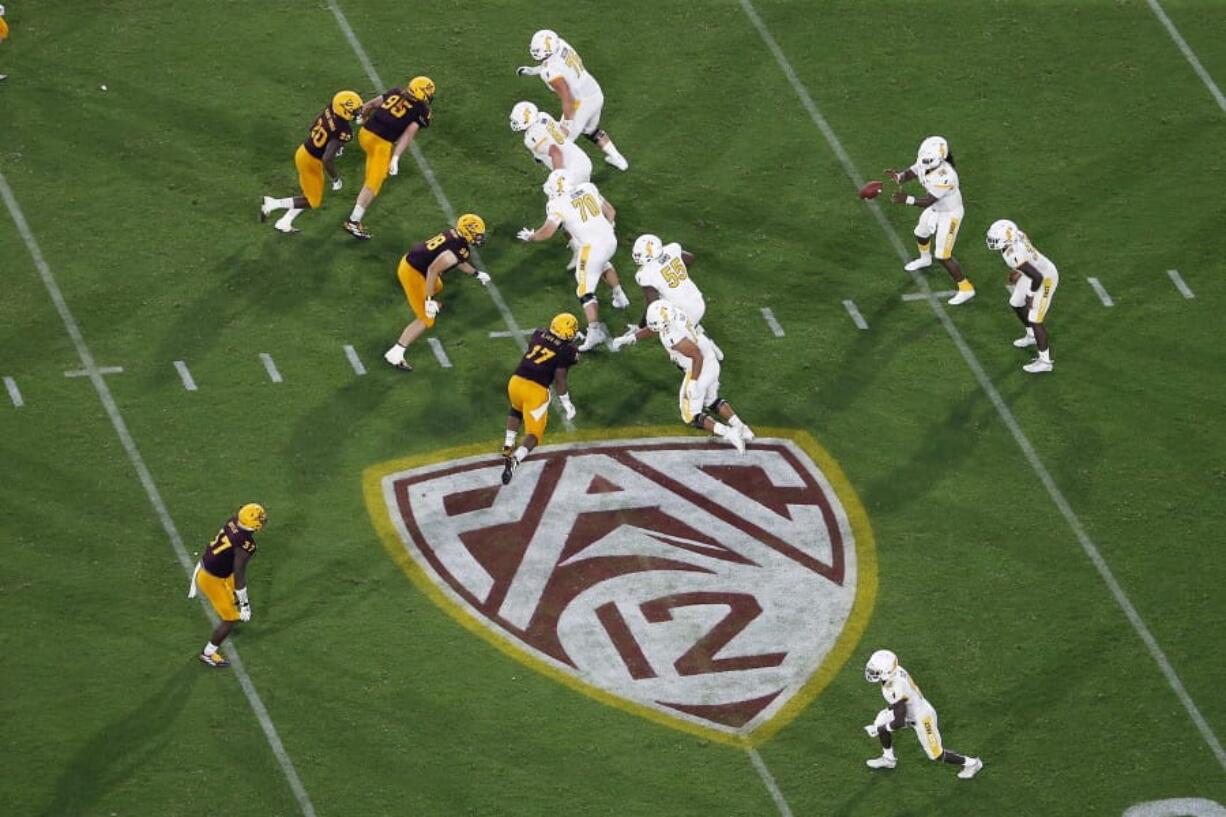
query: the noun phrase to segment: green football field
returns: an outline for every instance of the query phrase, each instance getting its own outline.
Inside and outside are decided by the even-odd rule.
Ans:
[[[554,5],[433,1],[11,3],[0,49],[0,813],[13,815],[1226,815],[1226,5],[1221,0],[706,0]],[[723,393],[761,436],[749,454],[777,464],[791,451],[818,472],[845,568],[820,594],[804,558],[770,570],[726,551],[741,540],[650,540],[680,557],[730,564],[749,579],[685,610],[628,601],[696,568],[664,570],[643,537],[619,564],[622,598],[595,608],[613,646],[544,594],[545,629],[510,630],[477,609],[432,558],[495,576],[522,553],[551,553],[540,576],[597,581],[573,564],[583,524],[625,529],[680,502],[703,507],[702,520],[795,533],[797,543],[816,534],[799,521],[819,517],[770,467],[711,466],[714,500],[637,463],[651,447],[680,453],[679,470],[725,461],[727,446],[709,445],[679,421],[676,372],[654,339],[617,353],[595,351],[570,373],[577,414],[571,430],[552,412],[546,447],[505,493],[444,495],[409,484],[449,467],[497,466],[509,377],[521,355],[513,330],[576,308],[564,239],[523,245],[514,234],[543,220],[542,172],[506,125],[520,98],[557,113],[557,101],[535,77],[516,77],[543,25],[574,44],[607,96],[602,123],[632,165],[623,174],[593,156],[593,180],[618,210],[615,260],[633,302],[626,314],[603,310],[615,333],[643,306],[628,248],[637,234],[680,242],[707,297],[705,326],[724,350]],[[338,161],[345,183],[289,237],[256,219],[260,196],[297,193],[293,151],[332,94],[347,87],[367,97],[427,73],[439,88],[431,127],[364,218],[375,239],[358,243],[339,229],[362,182],[362,152],[356,143]],[[928,292],[952,289],[939,267],[914,276],[902,270],[919,210],[857,199],[856,189],[938,133],[950,140],[967,205],[956,253],[979,295],[948,308]],[[234,666],[217,672],[196,660],[212,626],[204,607],[187,600],[188,572],[200,551],[243,502],[261,501],[269,510],[249,572],[254,617],[232,639]],[[448,226],[449,214],[478,212],[491,228],[480,259],[497,288],[450,273],[439,323],[408,354],[416,371],[401,374],[380,359],[410,317],[394,271],[399,255]],[[898,769],[874,773],[863,762],[880,751],[862,729],[884,705],[863,664],[876,648],[895,650],[939,713],[946,749],[984,758],[973,781],[929,760],[909,732],[897,736]],[[1005,268],[983,234],[995,218],[1013,218],[1061,270],[1048,320],[1055,371],[1024,374]],[[643,688],[640,677],[711,699],[740,690],[727,668],[749,645],[802,644],[811,660],[752,727],[722,724],[694,701],[666,710],[617,691]],[[472,534],[441,534],[461,508],[502,507],[522,500],[529,516],[617,501],[616,486],[559,479],[583,462],[661,488],[661,511],[581,513],[569,539],[564,529],[528,543],[518,519]],[[560,638],[569,656],[621,655],[578,672],[531,638]]]

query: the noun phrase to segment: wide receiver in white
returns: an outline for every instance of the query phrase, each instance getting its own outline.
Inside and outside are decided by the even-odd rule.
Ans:
[[[900,185],[910,179],[919,179],[927,194],[918,198],[908,194],[900,188],[890,197],[893,203],[924,208],[914,231],[917,240],[920,257],[904,265],[907,271],[916,271],[930,266],[934,255],[942,263],[959,289],[948,302],[951,306],[963,303],[974,297],[976,291],[952,255],[956,238],[964,217],[964,207],[953,157],[944,138],[932,136],[925,139],[919,147],[915,164],[903,171],[888,169],[884,173]]]
[[[883,754],[866,762],[872,769],[893,769],[897,764],[893,746],[893,733],[905,728],[914,728],[920,743],[929,758],[962,767],[957,776],[963,779],[972,779],[983,767],[982,759],[961,755],[944,749],[939,731],[937,714],[905,669],[900,666],[896,655],[888,650],[878,650],[872,654],[865,668],[865,679],[871,683],[879,683],[888,706],[879,712],[873,723],[864,727],[869,736],[878,738],[883,748]]]
[[[623,171],[628,170],[628,163],[599,124],[605,97],[598,82],[586,69],[578,53],[553,30],[539,30],[531,37],[530,54],[539,64],[535,66],[521,66],[516,70],[519,76],[536,75],[560,98],[562,106],[561,126],[572,141],[581,133],[604,152],[606,162]]]
[[[605,323],[600,321],[596,288],[601,276],[612,289],[612,306],[622,310],[630,305],[611,261],[617,245],[613,224],[617,212],[592,183],[573,185],[568,170],[553,170],[542,188],[548,198],[545,221],[536,229],[523,227],[516,236],[523,241],[545,241],[553,237],[559,226],[563,226],[578,246],[578,259],[575,268],[576,292],[587,320],[587,333],[578,351],[587,352],[610,338]]]
[[[683,310],[661,297],[652,302],[647,310],[646,323],[648,329],[658,335],[671,360],[685,372],[679,395],[679,407],[683,422],[696,428],[708,431],[729,442],[741,452],[745,451],[745,444],[756,436],[751,428],[738,417],[733,408],[720,394],[721,354],[717,354],[716,345],[703,333],[697,332]]]
[[[1018,348],[1037,347],[1038,357],[1022,367],[1025,372],[1040,373],[1053,371],[1048,336],[1044,321],[1059,281],[1059,274],[1055,265],[1045,256],[1035,249],[1026,235],[1010,220],[1002,219],[994,222],[987,231],[986,244],[990,250],[1001,252],[1003,260],[1010,269],[1009,282],[1014,285],[1009,302],[1025,328],[1025,335],[1012,342]]]
[[[688,318],[696,333],[704,334],[701,322],[705,314],[706,306],[704,296],[689,274],[689,266],[695,258],[675,242],[665,245],[655,234],[642,234],[636,240],[632,249],[632,257],[638,268],[634,278],[642,289],[646,307],[661,297],[681,308]],[[613,340],[610,346],[614,351],[650,336],[653,332],[647,328],[645,315],[638,326],[629,326],[625,334]],[[722,360],[722,351],[715,345],[717,357]]]

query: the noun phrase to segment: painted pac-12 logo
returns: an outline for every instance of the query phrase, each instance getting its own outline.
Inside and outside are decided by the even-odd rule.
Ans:
[[[876,593],[876,566],[871,530],[856,496],[830,457],[804,432],[776,431],[753,442],[744,455],[703,437],[639,436],[627,429],[625,436],[542,446],[518,468],[511,484],[501,485],[502,457],[459,450],[376,466],[366,471],[366,502],[388,548],[416,582],[448,612],[529,666],[603,701],[674,727],[728,743],[750,744],[771,735],[817,695],[847,659],[863,631]]]

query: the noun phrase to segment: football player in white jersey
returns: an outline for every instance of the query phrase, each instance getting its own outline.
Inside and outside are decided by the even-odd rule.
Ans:
[[[587,352],[609,339],[608,329],[599,319],[596,288],[601,276],[612,289],[612,306],[621,310],[630,304],[611,261],[616,249],[616,237],[613,224],[617,212],[592,183],[572,184],[568,170],[553,170],[543,188],[548,198],[545,221],[535,230],[525,227],[519,231],[518,238],[523,241],[547,241],[562,225],[578,245],[578,260],[575,268],[576,292],[587,320],[587,334],[578,350]]]
[[[524,132],[523,143],[535,161],[550,170],[565,169],[569,172],[572,182],[577,185],[590,181],[592,168],[591,160],[581,148],[568,140],[555,119],[547,113],[539,111],[536,105],[529,101],[520,101],[513,108],[510,115],[510,127],[514,132]]]
[[[606,162],[623,171],[628,170],[628,163],[599,124],[604,101],[604,96],[600,85],[586,68],[578,53],[553,30],[538,30],[530,40],[530,54],[539,64],[535,66],[521,66],[516,70],[519,76],[538,75],[560,99],[562,106],[561,126],[572,140],[581,134],[603,150]]]
[[[893,769],[897,764],[893,746],[893,733],[905,728],[914,728],[920,743],[929,758],[962,767],[957,776],[963,779],[972,779],[983,767],[982,759],[958,754],[944,749],[938,726],[937,714],[908,673],[900,666],[896,655],[888,650],[878,650],[872,654],[865,668],[865,679],[871,683],[879,683],[888,706],[879,712],[873,723],[864,727],[869,736],[878,738],[883,748],[883,755],[865,762],[872,769]]]
[[[1009,282],[1014,285],[1009,302],[1026,329],[1025,335],[1012,342],[1018,348],[1037,347],[1038,357],[1023,367],[1024,371],[1031,373],[1052,372],[1048,333],[1044,321],[1059,281],[1059,274],[1056,267],[1049,259],[1034,248],[1029,239],[1013,221],[1002,219],[994,222],[988,230],[986,241],[988,249],[1001,252],[1003,260],[1010,269]]]
[[[920,257],[904,265],[907,271],[914,271],[931,266],[933,255],[941,262],[957,285],[958,290],[948,302],[951,306],[963,303],[974,297],[975,289],[962,271],[952,253],[958,232],[964,217],[964,208],[953,157],[944,138],[934,135],[925,139],[919,147],[915,164],[903,171],[889,169],[884,172],[900,185],[910,179],[919,179],[927,194],[918,198],[908,194],[900,188],[890,197],[893,203],[924,208],[914,231],[918,245]]]
[[[647,306],[662,297],[682,309],[697,333],[704,333],[701,323],[706,311],[705,298],[689,273],[689,266],[695,258],[675,242],[665,245],[659,237],[653,234],[642,234],[636,240],[632,249],[632,257],[638,268],[634,278],[640,286]],[[610,346],[614,351],[650,336],[653,332],[646,328],[646,316],[638,326],[629,326],[625,334],[613,340]],[[716,346],[717,357],[722,360],[722,351]]]
[[[659,298],[648,306],[646,318],[646,328],[658,335],[671,360],[685,372],[679,394],[679,407],[683,422],[696,428],[708,431],[729,442],[741,452],[745,451],[745,444],[756,436],[751,428],[739,418],[732,407],[720,394],[721,355],[717,355],[715,345],[705,334],[697,332],[684,311],[664,298]]]

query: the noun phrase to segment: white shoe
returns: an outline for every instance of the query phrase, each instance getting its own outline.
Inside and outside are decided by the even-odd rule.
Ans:
[[[744,454],[746,449],[745,440],[738,429],[729,426],[729,431],[723,438],[732,444],[737,449],[739,453]]]
[[[1025,348],[1035,346],[1037,342],[1034,336],[1030,334],[1027,334],[1022,337],[1017,339],[1012,342],[1012,345],[1017,348]]]
[[[279,222],[274,225],[276,230],[285,234],[299,233],[301,231],[297,228],[292,226],[292,224],[283,226]]]
[[[960,289],[946,303],[950,305],[958,305],[966,302],[975,297],[976,293],[975,289],[965,290]]]
[[[609,339],[609,335],[603,324],[599,322],[589,323],[584,342],[578,347],[578,351],[583,352],[589,351]]]
[[[612,156],[608,155],[605,156],[605,161],[609,164],[622,171],[628,170],[629,165],[627,160],[620,153]]]
[[[957,776],[961,779],[972,779],[983,767],[983,761],[978,758],[967,758],[967,762]]]
[[[917,271],[931,266],[932,262],[931,255],[922,255],[918,258],[904,265],[904,269],[907,271]]]
[[[264,196],[262,198],[262,202],[260,212],[261,213],[260,218],[261,223],[265,222],[270,214],[276,209],[275,205],[275,201],[272,197]]]
[[[611,300],[611,305],[617,309],[625,309],[629,307],[630,303],[629,297],[625,295],[624,291],[615,292]]]
[[[870,759],[866,761],[866,765],[870,768],[875,769],[892,769],[896,767],[897,763],[895,758],[886,757],[885,755],[879,757]]]
[[[1023,370],[1029,373],[1037,373],[1050,372],[1054,369],[1051,361],[1046,361],[1040,358],[1037,358],[1030,363],[1023,366]]]

